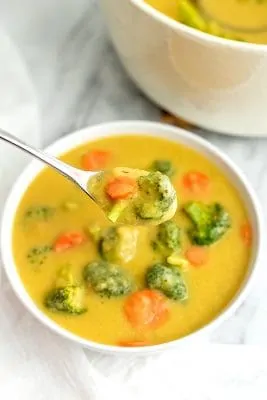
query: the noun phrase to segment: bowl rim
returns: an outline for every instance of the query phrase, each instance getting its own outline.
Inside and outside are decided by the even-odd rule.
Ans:
[[[208,158],[212,158],[223,165],[242,188],[251,208],[253,222],[254,237],[253,256],[251,260],[250,273],[237,294],[221,313],[206,325],[184,337],[168,342],[156,345],[132,348],[109,345],[97,343],[81,337],[60,326],[46,315],[39,309],[25,289],[16,267],[12,247],[13,224],[17,208],[29,185],[45,167],[40,161],[32,160],[15,182],[9,194],[4,207],[2,221],[0,242],[4,269],[13,290],[21,302],[36,319],[54,332],[65,338],[92,350],[106,353],[127,354],[139,354],[153,353],[189,343],[196,337],[200,338],[213,330],[232,315],[243,302],[247,296],[259,271],[263,245],[263,222],[261,207],[254,191],[243,172],[217,147],[197,135],[179,128],[161,123],[137,120],[133,121],[122,121],[104,123],[88,127],[65,136],[56,141],[45,149],[48,153],[59,156],[84,143],[93,141],[105,136],[134,135],[139,135],[165,138],[171,141],[184,144],[203,154]]]
[[[149,16],[153,18],[162,24],[168,26],[177,33],[181,33],[199,41],[205,41],[211,44],[245,51],[250,51],[254,53],[263,53],[267,54],[267,44],[260,44],[256,43],[244,42],[234,40],[226,39],[203,32],[196,29],[183,24],[180,22],[173,19],[157,10],[143,0],[130,0],[130,2],[144,12]]]

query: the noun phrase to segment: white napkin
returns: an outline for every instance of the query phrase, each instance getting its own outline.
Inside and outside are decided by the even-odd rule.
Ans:
[[[127,357],[109,356],[87,351],[51,333],[31,317],[18,302],[10,290],[9,285],[5,285],[1,302],[0,315],[1,326],[0,335],[0,359],[5,362],[0,364],[0,398],[14,400],[114,400],[157,400],[165,398],[184,400],[235,400],[239,398],[243,400],[266,400],[267,386],[267,349],[262,347],[227,345],[206,345],[169,351],[160,355],[141,357]]]
[[[243,400],[255,398],[259,400],[266,398],[267,384],[267,376],[266,349],[246,346],[211,345],[194,348],[179,349],[159,355],[139,358],[108,356],[91,352],[62,339],[49,331],[33,318],[18,301],[5,277],[3,276],[0,294],[0,398],[11,400],[106,400],[114,399],[133,400],[160,399],[164,398],[184,400],[229,400],[239,398]],[[0,85],[2,94],[0,98],[0,127],[7,129],[32,144],[39,145],[36,105],[33,91],[23,66],[8,39],[0,32]],[[28,158],[18,151],[0,142],[0,207],[15,177]],[[234,329],[239,322],[238,317],[229,322],[229,327]]]

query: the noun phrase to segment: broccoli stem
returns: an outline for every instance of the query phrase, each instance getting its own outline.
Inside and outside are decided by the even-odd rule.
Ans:
[[[108,218],[111,222],[116,223],[118,220],[120,216],[127,206],[127,201],[122,200],[117,202],[116,202],[108,214]]]

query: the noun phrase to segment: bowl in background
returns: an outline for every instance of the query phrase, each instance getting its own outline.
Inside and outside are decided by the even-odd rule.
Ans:
[[[245,136],[267,136],[266,106],[267,102],[267,45],[254,44],[222,39],[199,31],[184,25],[162,14],[148,5],[142,0],[100,0],[102,8],[114,46],[128,74],[141,90],[153,101],[169,112],[199,127],[220,133]]]
[[[106,353],[121,354],[143,354],[160,351],[176,346],[197,343],[207,338],[210,332],[216,328],[225,320],[230,317],[247,296],[259,268],[259,262],[262,246],[263,231],[261,210],[254,192],[243,173],[239,170],[227,156],[208,142],[190,133],[181,129],[158,123],[139,121],[121,121],[113,123],[107,123],[87,128],[62,138],[45,150],[51,154],[58,156],[67,152],[78,146],[102,137],[118,135],[142,135],[160,137],[185,145],[201,153],[220,168],[240,193],[247,210],[252,226],[254,239],[251,258],[247,276],[236,296],[223,312],[206,326],[183,338],[167,343],[139,348],[126,348],[96,343],[82,338],[61,327],[42,312],[33,301],[26,291],[17,271],[12,249],[12,241],[13,227],[16,211],[25,192],[38,174],[46,167],[40,161],[33,161],[24,171],[14,185],[7,200],[3,215],[1,231],[1,251],[5,270],[11,285],[19,299],[32,314],[42,323],[56,333],[85,347]]]

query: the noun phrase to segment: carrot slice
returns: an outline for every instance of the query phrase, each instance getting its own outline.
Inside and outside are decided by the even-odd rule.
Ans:
[[[107,184],[106,188],[106,192],[111,199],[115,200],[126,199],[132,196],[136,193],[137,189],[137,183],[135,179],[125,176],[120,176],[113,179]]]
[[[206,192],[209,186],[210,182],[209,177],[205,174],[201,172],[197,171],[190,171],[184,175],[182,181],[184,187],[191,192],[197,194],[201,193]]]
[[[110,152],[101,150],[94,150],[86,153],[82,156],[81,160],[81,164],[83,169],[91,171],[96,170],[100,170],[106,167],[107,164],[110,158]]]
[[[140,291],[136,292],[129,296],[125,303],[124,307],[124,311],[127,318],[131,325],[135,328],[140,329],[144,328],[151,329],[155,329],[159,327],[164,324],[167,320],[169,316],[169,311],[166,298],[159,292],[149,289],[145,289]]]
[[[252,232],[251,225],[247,222],[246,222],[242,224],[240,230],[241,237],[246,245],[249,246],[251,245],[252,241]]]
[[[186,257],[187,259],[192,265],[197,267],[206,264],[208,260],[208,252],[207,248],[198,246],[191,246],[186,252]]]
[[[119,346],[126,347],[138,347],[147,346],[149,343],[146,341],[122,341],[118,343]]]
[[[53,246],[53,250],[56,252],[63,252],[69,249],[79,245],[83,243],[85,240],[85,236],[83,233],[79,232],[71,232],[63,234],[57,238]]]

